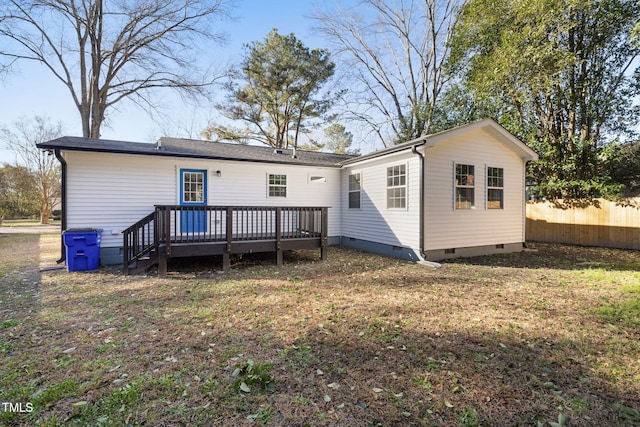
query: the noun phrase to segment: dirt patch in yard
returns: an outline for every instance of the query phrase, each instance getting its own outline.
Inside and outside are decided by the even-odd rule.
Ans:
[[[319,262],[317,252],[288,253],[283,267],[274,266],[270,256],[251,256],[236,260],[234,270],[220,274],[218,260],[170,264],[170,276],[161,280],[153,273],[128,278],[112,267],[88,273],[37,272],[39,244],[50,258],[55,245],[47,251],[46,237],[14,236],[0,240],[0,258],[13,260],[15,247],[33,248],[0,275],[2,308],[0,320],[0,401],[32,403],[32,412],[0,412],[0,420],[6,424],[133,425],[463,425],[548,425],[549,421],[575,426],[640,424],[640,321],[634,304],[640,293],[640,256],[639,252],[538,244],[534,251],[450,262],[436,269],[343,248],[331,248],[328,262]]]

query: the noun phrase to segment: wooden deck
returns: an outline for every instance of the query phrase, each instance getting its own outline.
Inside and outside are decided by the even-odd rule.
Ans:
[[[327,207],[266,207],[176,206],[158,205],[153,212],[123,231],[123,273],[134,274],[145,270],[157,264],[159,275],[166,275],[168,260],[172,258],[221,255],[224,271],[230,267],[230,255],[257,252],[275,252],[277,265],[281,265],[283,261],[283,251],[290,250],[319,248],[322,261],[326,259],[327,247]]]

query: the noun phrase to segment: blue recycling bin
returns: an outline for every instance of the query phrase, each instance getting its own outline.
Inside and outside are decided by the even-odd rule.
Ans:
[[[65,247],[67,269],[69,272],[94,270],[98,268],[100,263],[100,250],[101,234],[102,230],[94,229],[69,229],[63,232],[63,239]]]

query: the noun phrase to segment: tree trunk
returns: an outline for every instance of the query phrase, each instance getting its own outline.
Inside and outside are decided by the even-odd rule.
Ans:
[[[51,214],[50,209],[49,212],[48,212],[44,210],[40,212],[40,224],[44,225],[48,224]]]

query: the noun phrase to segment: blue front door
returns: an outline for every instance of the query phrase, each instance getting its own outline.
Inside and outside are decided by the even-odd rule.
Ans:
[[[206,206],[207,184],[207,174],[206,170],[185,169],[180,169],[180,205],[187,207]],[[204,210],[195,210],[183,209],[181,215],[181,229],[182,233],[201,233],[207,231],[207,212]]]

